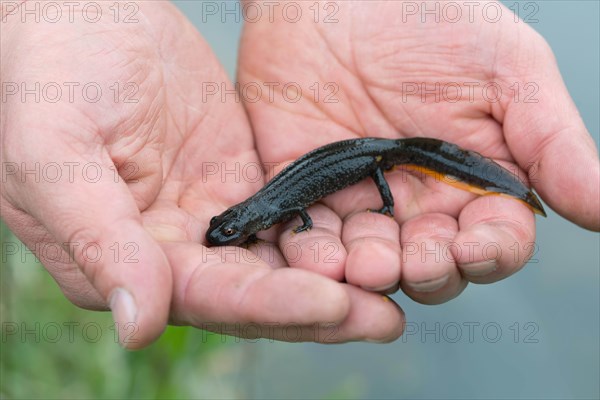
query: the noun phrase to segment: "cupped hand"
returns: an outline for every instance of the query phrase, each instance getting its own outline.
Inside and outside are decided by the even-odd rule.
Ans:
[[[422,136],[441,138],[491,157],[530,183],[552,209],[579,225],[592,230],[600,230],[599,178],[600,170],[596,149],[565,87],[550,49],[537,33],[498,2],[471,10],[465,6],[459,10],[462,16],[456,20],[456,3],[435,2],[439,20],[415,2],[352,2],[296,3],[293,12],[275,12],[273,21],[265,17],[245,24],[242,39],[238,74],[247,109],[256,137],[258,150],[263,161],[285,163],[318,146],[346,138],[376,136],[392,138]],[[292,266],[317,271],[371,291],[393,292],[400,286],[411,297],[423,303],[441,303],[459,294],[468,282],[487,283],[502,279],[521,268],[534,251],[535,215],[521,203],[501,196],[476,196],[431,179],[400,171],[387,175],[395,200],[395,220],[364,210],[381,206],[381,200],[373,182],[367,181],[326,198],[322,204],[309,209],[316,228],[307,233],[292,235],[289,231],[300,223],[298,218],[280,230],[280,248],[295,243],[308,256],[287,258]],[[326,249],[336,249],[336,257],[327,262]],[[321,249],[321,257],[313,257],[314,249]]]
[[[240,166],[259,163],[251,131],[241,104],[221,95],[232,87],[207,44],[170,3],[140,3],[132,23],[114,23],[112,8],[102,5],[104,16],[97,22],[21,23],[18,15],[2,26],[2,81],[9,83],[2,109],[2,217],[15,234],[36,253],[71,302],[88,309],[112,309],[123,346],[141,348],[155,339],[169,322],[249,337],[268,337],[286,340],[342,341],[362,339],[391,340],[401,335],[403,312],[385,297],[356,289],[311,272],[286,267],[282,254],[263,243],[262,258],[240,248],[208,249],[202,245],[209,220],[229,206],[245,198],[263,185],[263,179],[248,181],[231,172]],[[35,88],[36,81],[42,89],[38,100],[31,94],[21,97],[21,88]]]

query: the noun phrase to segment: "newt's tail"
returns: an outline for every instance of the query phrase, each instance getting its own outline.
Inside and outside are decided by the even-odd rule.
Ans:
[[[431,175],[442,181],[455,187],[481,195],[498,195],[507,196],[524,202],[534,213],[547,217],[541,202],[535,193],[525,185],[515,174],[499,165],[491,159],[483,156],[476,152],[463,149],[456,145],[436,139],[427,138],[398,139],[399,149],[398,160],[402,159],[401,163],[412,169]]]

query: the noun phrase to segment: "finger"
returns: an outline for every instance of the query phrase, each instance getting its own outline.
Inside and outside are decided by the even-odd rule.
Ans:
[[[535,238],[535,217],[528,208],[519,202],[499,196],[484,196],[476,199],[465,207],[459,217],[459,231],[455,239],[456,245],[451,248],[452,252],[460,270],[465,278],[474,283],[491,283],[505,278],[522,268],[531,255],[534,248]]]
[[[89,281],[110,307],[120,335],[121,345],[130,348],[143,347],[158,337],[166,325],[171,295],[171,275],[167,261],[160,247],[143,227],[138,209],[124,182],[113,179],[113,175],[109,173],[112,165],[108,156],[101,149],[87,159],[81,159],[78,155],[48,151],[44,154],[38,154],[41,163],[50,162],[60,165],[95,165],[93,173],[88,171],[81,174],[73,174],[73,181],[65,180],[22,183],[17,193],[23,194],[20,202],[29,214],[42,223],[57,242],[63,244]],[[42,148],[50,149],[57,148],[56,144]]]
[[[345,218],[342,239],[348,254],[345,275],[348,283],[361,287],[366,290],[373,291],[391,293],[397,290],[400,279],[400,229],[394,219],[376,212],[359,212]]]
[[[205,322],[227,323],[289,324],[306,325],[317,323],[338,323],[343,320],[348,312],[349,300],[343,289],[334,281],[313,273],[294,268],[271,269],[254,254],[243,248],[227,246],[212,248],[186,243],[164,243],[164,247],[174,269],[173,315],[176,321],[188,323],[198,326]]]
[[[542,38],[538,36],[536,40],[532,40],[525,46],[519,47],[528,53],[528,59],[536,59],[535,63],[524,63],[521,70],[516,71],[517,78],[529,84],[531,93],[535,92],[531,101],[512,101],[508,104],[503,123],[508,146],[521,167],[528,171],[530,180],[545,202],[560,214],[583,227],[596,231],[600,230],[600,166],[596,147],[583,122],[564,84],[551,50]]]
[[[288,266],[287,261],[281,252],[277,244],[273,242],[259,240],[257,243],[251,244],[248,248],[249,251],[257,255],[261,261],[273,269],[282,268],[287,268]]]
[[[451,250],[454,245],[454,240],[458,227],[455,219],[447,215],[430,213],[413,218],[403,224],[401,232],[401,242],[403,250],[403,260],[401,284],[403,291],[409,296],[420,303],[429,304],[437,304],[445,302],[455,297],[463,291],[467,284],[458,270]]]
[[[340,218],[330,208],[317,204],[306,209],[313,222],[313,228],[308,231],[293,233],[294,229],[302,225],[301,219],[297,217],[282,225],[279,237],[281,250],[290,267],[300,268],[316,272],[335,280],[340,281],[344,279],[344,267],[347,255],[346,250],[340,240],[342,225]]]
[[[404,331],[405,321],[405,316],[403,310],[392,300],[388,297],[377,293],[372,293],[350,285],[344,285],[350,298],[351,306],[350,311],[347,317],[339,326],[336,335],[340,342],[344,342],[354,340],[361,340],[379,343],[385,343],[393,341],[400,337]]]
[[[390,341],[401,335],[404,322],[402,311],[391,301],[383,296],[363,291],[350,285],[344,285],[314,273],[295,268],[284,268],[273,270],[261,263],[236,263],[234,258],[223,259],[213,248],[208,249],[188,243],[164,243],[163,247],[174,269],[173,322],[180,324],[190,324],[201,328],[243,337],[267,337],[280,340],[295,341],[313,341],[329,343],[357,340]],[[234,248],[245,253],[246,249]],[[240,260],[247,256],[239,255]]]

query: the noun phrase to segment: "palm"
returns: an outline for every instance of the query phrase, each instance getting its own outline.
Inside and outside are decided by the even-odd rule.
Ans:
[[[260,259],[243,249],[208,249],[201,245],[210,217],[254,192],[264,183],[239,174],[248,163],[289,161],[324,143],[355,136],[438,136],[528,170],[530,160],[539,164],[539,180],[531,182],[550,205],[568,218],[591,229],[598,229],[597,187],[581,183],[598,176],[597,154],[542,42],[521,24],[515,28],[482,24],[437,26],[435,30],[410,22],[395,30],[398,3],[342,3],[337,24],[320,27],[310,23],[291,24],[280,21],[248,24],[242,38],[239,72],[242,83],[281,83],[272,103],[264,85],[261,103],[246,102],[253,132],[240,105],[222,93],[229,83],[208,47],[171,3],[141,3],[136,23],[115,25],[109,17],[98,22],[35,24],[21,21],[12,14],[3,31],[1,66],[3,83],[77,83],[74,102],[65,86],[60,101],[35,101],[8,94],[2,108],[2,162],[9,167],[62,166],[63,180],[36,180],[7,172],[0,191],[2,217],[21,240],[35,251],[70,300],[91,310],[111,308],[120,328],[131,321],[137,325],[137,341],[128,347],[143,347],[159,335],[168,320],[246,336],[263,336],[292,340],[391,340],[402,334],[402,310],[373,292],[393,292],[400,282],[404,290],[419,301],[434,303],[456,296],[468,281],[489,282],[505,277],[524,264],[526,251],[514,258],[513,245],[526,245],[534,239],[533,215],[520,204],[500,197],[480,198],[402,173],[388,176],[396,201],[396,221],[364,209],[379,206],[380,198],[369,182],[336,194],[310,209],[316,227],[311,232],[295,236],[289,234],[296,221],[269,232],[259,250]],[[489,103],[476,94],[475,101],[435,102],[408,94],[404,83],[486,82],[494,79],[505,88],[530,73],[549,88],[537,106],[512,102],[507,95],[498,103]],[[456,253],[456,248],[471,243],[496,244],[502,251],[491,261]],[[281,86],[296,81],[304,91],[300,102],[281,101]],[[581,154],[581,166],[570,175],[558,171],[571,154]],[[95,260],[70,245],[98,245],[105,257]],[[58,257],[45,258],[44,245],[62,243],[66,250]],[[99,102],[82,97],[84,84],[102,88]],[[299,337],[285,337],[290,322],[301,328]],[[101,175],[87,175],[81,167],[99,165]],[[113,4],[102,5],[104,14],[111,16]],[[258,324],[259,330],[245,330],[246,322]],[[334,89],[336,103],[326,102]],[[320,275],[351,283],[343,285]],[[72,177],[69,165],[78,168]]]
[[[75,264],[66,256],[56,260],[40,258],[71,300],[85,308],[104,309],[114,286],[142,285],[131,289],[139,304],[153,303],[139,319],[142,344],[161,329],[171,302],[172,282],[181,286],[182,273],[166,268],[165,256],[153,241],[200,241],[208,218],[225,204],[240,199],[256,189],[249,184],[227,186],[233,193],[222,190],[217,174],[207,183],[203,182],[203,163],[227,160],[256,161],[250,130],[240,105],[220,102],[220,97],[205,99],[201,90],[189,90],[190,86],[202,88],[202,82],[227,82],[224,73],[207,45],[175,9],[168,6],[143,8],[138,23],[106,27],[102,23],[50,26],[51,35],[41,25],[19,43],[34,57],[21,59],[22,67],[2,69],[7,80],[34,82],[63,82],[92,83],[103,91],[98,101],[87,101],[75,96],[74,101],[14,103],[13,113],[5,116],[10,129],[5,134],[12,147],[5,160],[10,162],[85,166],[93,163],[100,166],[102,179],[93,183],[80,173],[74,175],[75,182],[43,182],[35,188],[41,195],[37,198],[20,191],[23,182],[15,182],[3,213],[8,222],[16,221],[20,208],[26,212],[13,229],[30,248],[39,248],[40,243],[55,242],[99,243],[104,254],[114,252],[115,262],[129,260],[129,268],[102,265],[103,273],[97,273],[97,262],[80,269],[76,264],[87,265],[76,252]],[[55,60],[53,64],[40,65],[40,60]],[[31,117],[21,121],[20,111]],[[146,231],[135,225],[143,222]],[[147,323],[156,325],[148,330]]]
[[[381,304],[378,296],[358,292],[314,274],[279,267],[286,263],[276,250],[264,261],[253,256],[241,259],[242,248],[234,255],[201,246],[210,217],[251,194],[263,184],[262,179],[250,181],[220,172],[258,161],[250,128],[240,104],[220,97],[225,85],[231,86],[210,50],[180,13],[171,4],[146,5],[140,8],[138,25],[68,24],[50,27],[50,36],[43,25],[30,34],[19,35],[18,29],[28,25],[17,25],[13,40],[2,44],[3,51],[15,45],[30,50],[19,62],[2,68],[6,81],[60,81],[92,82],[105,90],[99,101],[71,101],[27,103],[12,100],[3,116],[3,143],[10,143],[11,153],[2,152],[3,161],[18,165],[92,163],[101,167],[101,179],[94,182],[78,174],[73,182],[21,181],[15,174],[3,188],[2,214],[11,228],[30,248],[39,249],[41,244],[53,243],[96,244],[107,257],[92,261],[80,252],[49,260],[38,254],[70,300],[83,307],[100,310],[110,307],[126,338],[129,321],[137,324],[135,341],[126,343],[131,347],[145,346],[162,331],[167,320],[247,336],[266,336],[289,340],[278,324],[294,324],[302,329],[300,340],[324,340],[330,337],[326,324],[336,324],[336,341],[372,337],[388,340],[399,336],[402,316],[391,304]],[[352,303],[367,304],[357,315],[373,310],[388,314],[387,323],[366,331],[361,327]],[[239,322],[268,323],[264,330],[240,331]],[[207,83],[216,85],[219,94],[208,96]]]
[[[262,159],[277,162],[288,161],[309,150],[325,143],[350,137],[371,136],[401,137],[420,136],[438,137],[495,158],[506,166],[518,159],[524,169],[529,167],[522,153],[514,155],[515,145],[513,127],[503,121],[511,107],[511,86],[520,72],[512,62],[518,29],[511,30],[501,41],[498,34],[503,25],[481,22],[462,24],[421,24],[417,16],[399,24],[400,2],[378,3],[349,2],[340,4],[337,24],[316,24],[308,17],[294,24],[281,20],[274,23],[247,24],[243,37],[239,77],[242,84],[270,82],[297,82],[302,88],[303,98],[295,104],[276,96],[275,101],[247,102]],[[480,254],[470,261],[455,252],[425,259],[424,248],[456,242],[460,244],[473,240],[482,245],[495,241],[504,246],[512,241],[521,244],[534,239],[534,220],[528,210],[518,203],[499,198],[480,198],[436,182],[401,173],[387,175],[395,200],[395,219],[402,224],[401,231],[383,217],[359,213],[370,207],[378,207],[381,201],[373,185],[369,182],[330,197],[323,202],[337,214],[337,219],[318,208],[314,212],[329,222],[334,218],[333,232],[326,231],[325,222],[303,240],[334,241],[349,252],[335,268],[310,261],[295,263],[300,267],[324,271],[332,277],[366,287],[391,290],[399,278],[408,294],[423,302],[445,301],[458,293],[467,282],[456,269],[457,265],[485,263]],[[499,279],[516,270],[525,260],[497,260],[502,271],[482,279],[473,275],[468,279],[481,282]],[[505,230],[481,230],[477,223],[487,220],[489,224],[505,224]],[[490,82],[498,83],[502,90],[499,102],[492,102],[499,93],[484,86]],[[462,97],[457,98],[457,87],[462,88]],[[268,32],[271,41],[260,40]],[[372,224],[380,224],[382,229],[373,229]],[[303,15],[313,16],[306,7]]]

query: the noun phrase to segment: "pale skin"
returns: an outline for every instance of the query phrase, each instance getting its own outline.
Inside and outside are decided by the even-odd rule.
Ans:
[[[564,217],[588,229],[600,230],[599,188],[600,170],[596,149],[567,92],[547,44],[524,23],[506,27],[483,22],[449,26],[439,24],[423,30],[421,25],[395,21],[396,10],[350,3],[340,9],[338,24],[326,27],[307,20],[293,25],[281,20],[248,24],[243,31],[238,69],[240,82],[297,82],[306,89],[314,83],[336,82],[338,103],[324,103],[304,96],[299,103],[262,101],[244,104],[202,96],[202,82],[230,83],[210,49],[187,20],[169,3],[141,2],[137,24],[95,23],[23,24],[16,20],[3,26],[1,71],[4,82],[96,82],[107,91],[100,101],[22,102],[18,95],[10,97],[2,108],[2,163],[98,163],[104,172],[100,180],[92,183],[75,174],[74,182],[23,179],[17,174],[8,176],[2,187],[2,219],[30,249],[45,243],[95,243],[109,255],[93,263],[74,250],[74,260],[51,261],[38,254],[67,297],[78,306],[95,310],[112,309],[116,322],[136,324],[136,334],[122,345],[140,349],[155,340],[169,322],[252,336],[256,331],[242,328],[247,322],[260,327],[260,336],[289,340],[281,326],[292,323],[301,328],[301,340],[344,342],[354,340],[391,341],[401,335],[405,316],[399,307],[380,293],[391,293],[399,287],[415,300],[429,304],[443,303],[459,294],[468,282],[487,283],[503,279],[525,265],[525,251],[516,260],[508,249],[516,243],[522,248],[535,240],[535,219],[530,210],[516,201],[499,197],[478,197],[441,184],[396,172],[387,176],[396,202],[394,219],[364,210],[381,206],[375,186],[369,181],[335,194],[308,210],[316,226],[309,232],[291,235],[299,219],[264,233],[265,241],[250,249],[265,258],[225,256],[201,245],[210,218],[258,190],[264,182],[232,181],[201,173],[206,163],[285,163],[326,142],[360,136],[434,136],[476,150],[509,166],[518,166],[547,204]],[[402,101],[400,82],[490,81],[509,85],[516,81],[538,83],[538,103],[484,101],[422,103],[419,97]],[[497,243],[503,256],[491,261],[450,250],[442,256],[422,259],[423,251],[449,243]],[[136,82],[138,103],[116,102],[108,88],[116,82]],[[122,248],[134,242],[137,250],[133,264],[107,250],[116,243]],[[316,245],[323,250],[330,243],[337,249],[333,263],[308,251]],[[293,240],[306,250],[299,260],[282,251]],[[112,174],[115,164],[122,167],[119,180]],[[400,2],[390,2],[384,7],[399,7]]]

